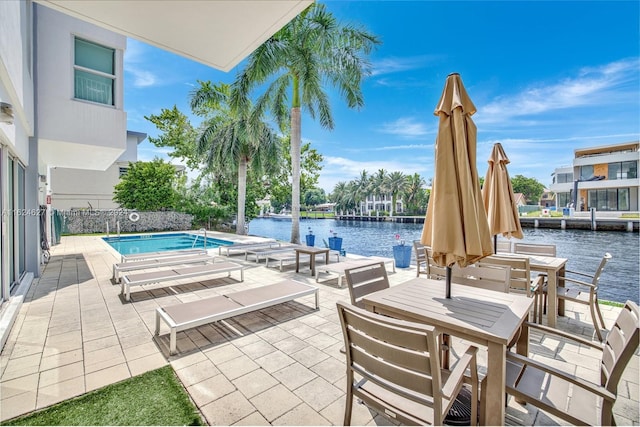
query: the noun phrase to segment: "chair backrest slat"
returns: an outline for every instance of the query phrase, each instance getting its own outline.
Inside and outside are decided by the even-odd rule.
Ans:
[[[491,266],[493,267],[475,265],[464,267],[460,267],[455,264],[452,270],[452,275],[454,283],[477,287],[485,289],[508,293],[510,285],[510,267],[506,266]]]
[[[624,307],[618,316],[613,327],[607,336],[603,349],[603,353],[601,373],[601,383],[612,393],[617,393],[617,386],[624,370],[633,355],[640,345],[640,313],[637,305],[631,301],[627,301]]]
[[[363,297],[373,292],[388,288],[389,282],[387,272],[383,261],[369,266],[360,266],[345,270],[345,276],[348,286],[352,304],[362,308],[364,307],[362,300]]]
[[[525,257],[517,258],[519,257],[491,255],[480,260],[478,265],[483,266],[510,266],[510,290],[513,291],[526,293],[528,297],[531,296],[530,271],[530,263],[529,258]]]
[[[513,253],[519,254],[532,255],[551,256],[556,257],[556,245],[550,244],[540,244],[524,243],[514,242],[513,247]]]
[[[403,389],[406,389],[423,394],[423,397],[433,395],[433,382],[431,377],[422,371],[412,371],[404,369],[397,365],[396,360],[383,359],[362,351],[359,347],[352,348],[352,362],[356,371],[364,377],[377,383],[377,384],[386,388],[392,388],[396,393]],[[402,356],[404,351],[395,351],[395,355]],[[410,397],[413,395],[401,393],[406,397]]]
[[[496,252],[511,253],[512,251],[512,242],[508,240],[498,240],[496,243]]]

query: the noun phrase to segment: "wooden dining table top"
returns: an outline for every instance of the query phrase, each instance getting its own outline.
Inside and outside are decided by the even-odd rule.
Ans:
[[[523,322],[526,318],[534,300],[522,294],[499,292],[451,283],[451,298],[445,298],[445,281],[423,278],[415,278],[401,284],[365,296],[363,300],[367,309],[401,319],[423,322],[434,325],[443,332],[456,336],[468,338],[475,342],[493,342],[506,345],[514,338]]]

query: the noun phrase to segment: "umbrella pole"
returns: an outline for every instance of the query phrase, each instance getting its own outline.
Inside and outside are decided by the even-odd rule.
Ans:
[[[498,234],[494,235],[494,253],[497,253],[497,235]]]
[[[442,334],[441,359],[441,364],[443,369],[449,369],[450,360],[449,356],[450,356],[449,348],[450,342],[450,338],[448,334]],[[445,279],[446,285],[446,298],[451,299],[451,279],[452,271],[450,266],[446,266],[446,275]]]

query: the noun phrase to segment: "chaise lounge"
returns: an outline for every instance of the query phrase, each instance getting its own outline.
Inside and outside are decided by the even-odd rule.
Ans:
[[[177,352],[177,332],[236,316],[297,299],[304,296],[315,294],[315,309],[319,309],[319,293],[317,287],[291,280],[286,280],[277,283],[222,295],[160,308],[156,309],[156,319],[155,336],[160,334],[161,319],[170,327],[170,340],[169,351],[171,355]]]
[[[171,269],[167,269],[158,271],[123,276],[121,282],[121,294],[125,294],[125,300],[130,302],[130,287],[135,286],[168,281],[209,275],[223,273],[227,272],[229,278],[232,271],[240,271],[241,279],[240,281],[244,281],[244,275],[243,266],[239,264],[231,262],[218,262],[204,265]]]
[[[191,254],[175,256],[156,258],[146,259],[138,261],[134,261],[119,263],[115,263],[113,266],[113,279],[115,283],[120,283],[120,273],[123,272],[139,270],[183,264],[205,264],[214,262],[215,257],[204,254]]]

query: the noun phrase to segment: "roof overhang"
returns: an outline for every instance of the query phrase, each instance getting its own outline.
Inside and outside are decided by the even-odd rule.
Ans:
[[[311,4],[314,0],[167,0],[159,1],[137,0],[34,0],[53,9],[110,30],[224,71],[229,71],[265,41]]]

